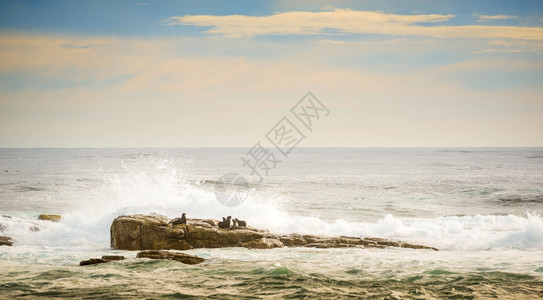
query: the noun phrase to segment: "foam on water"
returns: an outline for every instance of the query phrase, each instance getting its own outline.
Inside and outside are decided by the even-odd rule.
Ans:
[[[363,222],[351,222],[341,219],[328,223],[316,217],[290,214],[281,208],[282,196],[263,194],[253,190],[243,205],[233,208],[226,207],[218,203],[212,191],[186,183],[171,169],[158,168],[152,173],[141,172],[127,176],[116,175],[103,187],[101,192],[91,194],[80,208],[64,213],[61,223],[14,217],[10,218],[1,217],[0,221],[5,235],[11,236],[21,245],[57,246],[103,248],[109,246],[109,228],[114,218],[120,215],[140,213],[144,214],[157,213],[173,218],[185,212],[191,217],[218,219],[222,216],[231,215],[245,220],[252,226],[266,229],[279,233],[294,233],[336,236],[340,235],[380,237],[433,246],[445,250],[481,250],[493,248],[543,249],[543,219],[538,215],[528,213],[524,216],[504,215],[448,216],[434,218],[397,218],[390,214],[373,223]]]

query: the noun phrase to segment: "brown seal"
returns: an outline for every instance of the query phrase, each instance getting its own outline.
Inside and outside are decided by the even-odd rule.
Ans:
[[[247,225],[245,221],[240,220],[236,218],[237,219],[234,219],[235,224],[237,224],[237,227],[246,227]]]
[[[230,228],[231,226],[231,216],[229,216],[225,219],[223,216],[223,221],[219,222],[218,225],[219,228]]]
[[[187,222],[186,217],[186,213],[183,213],[181,218],[177,218],[172,221],[172,224],[175,225],[182,224],[186,224]]]

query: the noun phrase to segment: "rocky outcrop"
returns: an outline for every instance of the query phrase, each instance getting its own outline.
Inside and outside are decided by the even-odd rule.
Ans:
[[[218,221],[214,220],[188,219],[186,224],[173,225],[167,217],[156,215],[130,215],[117,217],[113,222],[111,228],[111,247],[115,249],[132,250],[162,250],[166,249],[185,250],[197,248],[245,247],[255,249],[266,249],[286,247],[343,248],[347,247],[368,248],[378,248],[395,247],[438,250],[436,248],[388,240],[379,238],[337,237],[325,237],[310,235],[291,234],[287,235],[276,235],[269,232],[252,228],[235,229],[221,229],[217,227]]]
[[[251,249],[265,249],[280,248],[284,247],[284,245],[279,239],[272,237],[265,237],[263,238],[243,243],[240,243],[239,246],[245,247]]]
[[[108,261],[113,261],[124,260],[125,258],[124,256],[116,255],[104,255],[103,257],[102,255],[102,259]]]
[[[295,247],[299,247],[332,248],[347,248],[351,247],[366,248],[381,248],[394,247],[418,249],[429,249],[437,251],[437,248],[401,242],[397,242],[380,238],[362,238],[342,236],[338,237],[322,237],[311,235],[300,235],[295,234],[291,235],[286,235],[278,237],[281,242],[286,246]]]
[[[173,260],[187,264],[198,264],[206,260],[205,259],[197,256],[192,255],[179,252],[159,250],[146,250],[138,253],[137,258],[163,259]]]
[[[0,246],[4,246],[3,245],[7,246],[11,246],[13,245],[13,241],[10,237],[4,236],[0,236]]]
[[[60,221],[62,217],[60,215],[56,215],[52,214],[51,215],[47,214],[42,214],[38,216],[38,220],[45,220],[53,222],[58,222]]]
[[[79,265],[82,266],[98,264],[111,262],[112,261],[124,260],[125,258],[124,256],[120,256],[112,255],[110,256],[102,256],[102,258],[92,258],[88,260],[81,261]]]
[[[175,226],[169,224],[169,219],[163,216],[154,215],[150,216],[144,215],[134,215],[130,216],[123,216],[119,217],[114,220],[110,229],[111,239],[111,247],[115,249],[134,250],[143,250],[152,249],[156,250],[169,249],[187,250],[193,248],[185,241],[186,229],[187,226],[183,224]]]
[[[109,262],[109,261],[98,258],[92,258],[88,260],[81,261],[79,265],[82,266],[98,264],[105,263]]]

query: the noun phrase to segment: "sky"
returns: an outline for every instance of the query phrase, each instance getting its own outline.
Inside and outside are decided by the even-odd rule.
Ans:
[[[305,137],[298,146],[312,147],[543,147],[543,1],[296,1],[99,1],[0,1],[0,147],[251,147],[266,136],[282,118],[289,118]],[[330,112],[316,119],[310,131],[298,122],[291,110],[310,91]]]

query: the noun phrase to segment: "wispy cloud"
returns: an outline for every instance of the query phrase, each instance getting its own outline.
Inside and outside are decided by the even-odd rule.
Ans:
[[[486,49],[479,51],[475,51],[471,52],[474,54],[478,54],[495,53],[520,53],[524,52],[523,50],[519,49],[505,49],[493,48],[489,48],[491,49]]]
[[[63,43],[65,44],[61,44],[60,47],[68,49],[83,49],[92,48],[95,46],[93,45],[77,45],[69,44]]]
[[[344,9],[334,9],[333,11],[313,12],[304,12],[300,11],[279,13],[269,16],[257,17],[253,16],[237,15],[217,16],[211,15],[196,15],[174,16],[162,21],[168,25],[191,25],[203,27],[212,27],[205,33],[238,36],[247,36],[273,34],[279,35],[294,34],[318,34],[327,29],[350,33],[391,33],[395,30],[400,30],[408,24],[446,22],[455,16],[451,15],[440,15],[436,14],[426,15],[407,15],[387,14],[379,12],[359,11]]]
[[[495,52],[502,53],[512,53],[529,52],[534,53],[543,54],[543,42],[539,41],[533,41],[511,40],[494,40],[489,43],[495,47],[491,48],[497,48],[496,51],[490,50],[491,51],[485,50],[486,53],[492,52],[497,53]]]
[[[513,19],[517,18],[517,16],[507,15],[476,15],[474,16],[479,19],[479,21],[499,20],[504,20]]]
[[[210,34],[238,37],[265,35],[309,35],[342,33],[361,34],[375,34],[401,36],[420,36],[436,38],[476,38],[538,40],[543,40],[543,27],[497,26],[467,25],[454,26],[450,25],[436,25],[436,23],[449,21],[454,15],[427,14],[411,15],[388,14],[380,12],[360,11],[345,9],[336,9],[332,11],[310,12],[299,11],[279,13],[269,16],[228,15],[224,16],[208,15],[195,15],[175,16],[162,20],[165,25],[185,25],[203,27],[210,27],[203,32]]]
[[[48,36],[42,36],[19,34],[10,34],[0,33],[0,72],[6,72],[32,70],[35,72],[40,72],[44,70],[53,71],[47,75],[55,76],[61,73],[65,73],[65,67],[80,70],[84,70],[94,63],[98,68],[106,68],[111,62],[104,59],[103,50],[114,48],[120,41],[116,38],[105,38],[67,37],[50,35]],[[85,72],[77,72],[82,75]]]

